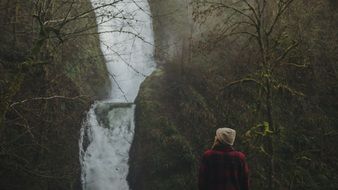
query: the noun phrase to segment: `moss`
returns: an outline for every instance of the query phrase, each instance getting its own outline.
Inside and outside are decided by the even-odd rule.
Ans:
[[[157,69],[143,84],[136,102],[136,128],[134,140],[130,153],[130,172],[128,178],[132,189],[139,190],[145,190],[188,189],[196,189],[195,155],[193,153],[192,148],[188,141],[180,132],[175,124],[171,120],[168,116],[165,104],[163,104],[163,92],[157,91],[163,85],[162,80],[165,75],[163,69]]]
[[[89,96],[93,99],[105,98],[107,95],[111,86],[104,58],[100,48],[100,42],[98,32],[96,27],[91,28],[84,33],[93,33],[90,35],[79,35],[65,41],[55,54],[55,61],[58,66],[62,68],[58,69],[65,74],[64,75],[72,80],[78,88],[80,93]],[[75,30],[82,30],[87,27],[96,25],[95,16],[93,12],[89,17],[84,19],[80,19],[65,27],[64,32],[72,32]],[[81,0],[85,1],[71,13],[76,15],[89,10],[93,8],[87,0]]]
[[[67,44],[65,44],[62,51],[65,52],[70,52],[70,55],[66,54],[62,60],[64,68],[65,75],[75,82],[79,89],[82,94],[86,94],[92,96],[103,97],[107,94],[107,90],[110,86],[110,82],[107,71],[104,58],[100,50],[99,40],[97,35],[90,36],[80,37],[73,41],[73,40]],[[73,46],[81,46],[81,51],[71,51],[77,47]]]

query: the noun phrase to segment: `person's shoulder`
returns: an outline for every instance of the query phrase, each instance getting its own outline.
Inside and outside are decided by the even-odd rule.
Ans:
[[[209,149],[205,151],[203,155],[205,157],[209,157],[211,155],[215,154],[215,151],[211,149]]]
[[[243,160],[247,157],[246,156],[243,152],[239,151],[233,151],[232,154],[234,157],[237,157],[241,159],[242,160]]]
[[[211,149],[209,149],[205,151],[203,155],[204,158],[207,158],[213,155],[226,154],[227,154],[233,157],[236,157],[242,160],[245,160],[246,156],[243,152],[234,150],[233,151],[225,152],[215,150]]]

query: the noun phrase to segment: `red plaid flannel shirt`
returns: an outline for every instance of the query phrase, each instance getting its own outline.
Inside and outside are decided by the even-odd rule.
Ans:
[[[245,155],[239,151],[235,151],[232,147],[228,146],[224,146],[219,145],[213,149],[205,152],[201,160],[200,168],[199,173],[199,190],[249,190],[249,184],[248,173],[249,171],[247,163],[245,161]]]

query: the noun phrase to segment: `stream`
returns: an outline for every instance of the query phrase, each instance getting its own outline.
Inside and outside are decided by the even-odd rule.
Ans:
[[[90,0],[95,10],[102,53],[104,55],[112,86],[110,94],[108,99],[95,102],[89,111],[81,129],[81,136],[79,142],[80,150],[81,176],[82,186],[83,190],[130,190],[127,182],[129,151],[133,138],[135,125],[134,120],[135,105],[134,101],[136,97],[141,83],[155,69],[155,63],[153,57],[154,49],[153,45],[154,41],[152,25],[152,20],[147,0]]]

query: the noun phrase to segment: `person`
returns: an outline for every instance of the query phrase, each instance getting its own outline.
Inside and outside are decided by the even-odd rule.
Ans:
[[[219,128],[216,132],[215,140],[211,150],[208,150],[203,154],[200,165],[198,182],[199,190],[249,190],[249,176],[248,178],[249,169],[247,164],[245,160],[245,155],[241,152],[234,150],[233,146],[235,139],[236,135],[236,131],[230,128]]]

